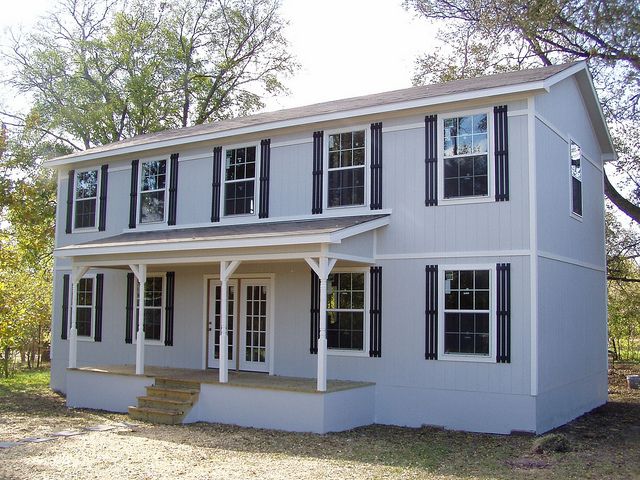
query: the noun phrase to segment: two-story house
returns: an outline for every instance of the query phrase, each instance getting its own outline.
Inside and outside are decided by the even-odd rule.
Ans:
[[[202,420],[299,431],[327,432],[373,423],[413,426],[430,425],[481,432],[546,431],[607,402],[607,347],[603,180],[603,164],[615,154],[586,64],[574,63],[358,97],[134,137],[46,162],[59,173],[52,332],[52,388],[65,392],[70,406],[133,412],[144,419],[163,415],[186,422]],[[188,409],[169,394],[184,387],[192,390]]]

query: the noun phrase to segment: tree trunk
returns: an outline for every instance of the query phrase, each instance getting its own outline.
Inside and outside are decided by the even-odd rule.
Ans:
[[[9,365],[10,347],[5,347],[4,352],[4,377],[7,378],[9,377]]]

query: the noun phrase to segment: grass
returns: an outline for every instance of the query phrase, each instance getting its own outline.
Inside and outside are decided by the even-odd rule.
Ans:
[[[555,431],[568,439],[570,452],[536,454],[532,452],[534,437],[488,435],[449,431],[432,428],[411,429],[376,425],[324,436],[281,432],[202,423],[180,426],[161,426],[144,424],[133,431],[95,433],[47,443],[24,445],[0,452],[0,478],[176,478],[368,478],[481,479],[640,479],[640,392],[626,389],[625,375],[640,372],[640,364],[617,364],[610,374],[610,400],[608,404]],[[61,429],[127,420],[127,416],[96,411],[66,409],[63,398],[48,390],[48,375],[46,371],[20,372],[9,380],[0,379],[0,441],[17,440],[28,436],[45,435]]]

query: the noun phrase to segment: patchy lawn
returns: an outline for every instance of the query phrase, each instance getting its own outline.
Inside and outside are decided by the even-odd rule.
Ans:
[[[0,379],[0,442],[18,441],[30,437],[47,437],[55,432],[98,425],[111,425],[113,430],[101,432],[83,431],[82,435],[63,437],[40,443],[23,443],[8,449],[0,449],[0,479],[55,479],[115,478],[149,479],[178,477],[191,479],[236,478],[282,479],[287,478],[373,479],[402,478],[449,479],[605,479],[640,479],[640,392],[626,389],[625,374],[640,373],[640,365],[619,365],[610,374],[610,400],[608,404],[555,431],[567,437],[571,451],[564,453],[532,454],[534,438],[528,437],[472,434],[427,428],[415,429],[375,426],[329,435],[296,434],[202,423],[185,426],[127,425],[128,416],[97,411],[66,409],[63,398],[47,389],[48,371],[24,373],[10,380]]]

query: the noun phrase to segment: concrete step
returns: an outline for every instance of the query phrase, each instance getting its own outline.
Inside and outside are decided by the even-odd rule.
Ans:
[[[178,379],[157,377],[155,380],[155,385],[161,387],[165,387],[179,389],[184,389],[195,390],[200,391],[200,383],[196,381],[184,380]]]
[[[147,396],[154,397],[169,398],[167,399],[182,401],[189,401],[194,402],[199,393],[199,390],[187,388],[181,388],[158,386],[146,386]]]
[[[175,425],[181,423],[184,417],[184,413],[178,410],[171,409],[129,406],[128,408],[129,416],[134,419],[151,423]]]
[[[180,411],[183,413],[187,412],[193,407],[193,401],[176,400],[164,397],[146,396],[138,397],[138,407],[145,407],[161,409],[172,409]]]

